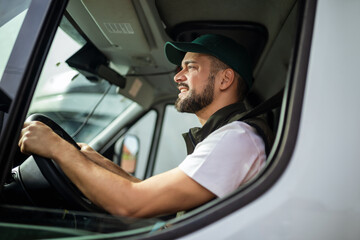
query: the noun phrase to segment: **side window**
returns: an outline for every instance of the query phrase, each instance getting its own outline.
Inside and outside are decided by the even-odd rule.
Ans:
[[[181,133],[188,132],[189,128],[200,126],[200,124],[198,120],[194,114],[180,113],[175,109],[174,105],[167,105],[166,107],[159,145],[156,159],[154,169],[153,175],[169,170],[176,167],[185,159],[187,151],[186,150],[186,146]]]
[[[117,142],[115,146],[115,155],[119,156],[122,148],[122,144],[126,143],[126,138],[136,139],[136,141],[129,141],[130,146],[126,146],[131,150],[137,148],[136,159],[137,157],[135,168],[134,176],[140,179],[144,179],[148,159],[152,142],[154,131],[157,114],[155,110],[151,110],[131,127],[124,137],[120,138]],[[128,159],[124,159],[124,151],[123,153],[122,160],[117,163],[122,164]]]

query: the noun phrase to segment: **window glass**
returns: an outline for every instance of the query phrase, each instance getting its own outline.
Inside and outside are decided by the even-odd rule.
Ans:
[[[88,142],[101,132],[107,126],[133,102],[117,93],[117,87],[103,80],[95,82],[90,81],[76,70],[69,67],[65,61],[81,48],[86,43],[67,20],[64,17],[57,31],[39,80],[28,114],[39,113],[47,116],[56,122],[78,142]]]
[[[27,12],[27,9],[29,5],[30,1],[1,1],[0,8],[0,53],[1,51],[0,58],[0,79],[1,79],[11,52],[22,24]]]
[[[160,138],[159,146],[155,163],[154,171],[154,175],[171,169],[176,167],[185,159],[187,151],[186,150],[186,146],[181,133],[188,132],[189,128],[195,127],[199,127],[200,123],[194,114],[180,113],[175,109],[174,105],[167,105],[166,107],[163,125]],[[181,119],[181,121],[177,120]]]

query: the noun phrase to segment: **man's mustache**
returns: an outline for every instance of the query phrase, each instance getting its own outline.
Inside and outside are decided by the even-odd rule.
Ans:
[[[178,83],[177,88],[178,86],[178,88],[182,86],[188,88],[189,90],[189,86],[185,83]]]

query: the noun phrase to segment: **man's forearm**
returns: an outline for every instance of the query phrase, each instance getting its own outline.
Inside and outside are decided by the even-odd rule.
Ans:
[[[90,159],[90,160],[94,162],[100,166],[110,171],[127,179],[133,182],[140,182],[141,180],[131,175],[124,170],[119,166],[114,163],[108,159],[104,157],[100,157],[102,158]]]
[[[116,215],[135,217],[150,217],[174,212],[195,207],[213,198],[213,194],[194,181],[179,169],[174,169],[140,182],[133,182],[126,178],[121,176],[121,174],[127,174],[122,170],[118,171],[116,165],[102,157],[93,157],[98,154],[91,155],[95,161],[90,161],[88,156],[66,142],[59,143],[55,153],[51,156],[60,166],[64,172],[77,187],[95,204],[101,207],[110,213]],[[109,172],[108,168],[114,170]]]
[[[52,159],[57,163],[69,178],[90,201],[101,207],[110,213],[118,215],[125,215],[129,214],[128,206],[129,202],[133,202],[128,195],[132,195],[131,192],[133,182],[129,180],[128,174],[122,170],[116,169],[113,165],[108,163],[110,161],[95,154],[85,154],[67,143],[62,142],[58,144],[56,152],[52,155]],[[91,155],[91,161],[88,156]],[[121,175],[127,176],[128,177],[122,177]]]
[[[81,152],[89,159],[100,166],[110,171],[127,179],[133,182],[140,182],[141,180],[131,175],[124,170],[119,166],[114,163],[100,154],[87,145],[83,144],[79,144],[81,147]]]

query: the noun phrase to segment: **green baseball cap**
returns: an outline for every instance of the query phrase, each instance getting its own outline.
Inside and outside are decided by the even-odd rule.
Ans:
[[[165,53],[169,61],[174,64],[180,66],[186,52],[202,53],[211,55],[215,57],[221,61],[226,64],[239,74],[244,79],[249,89],[252,85],[252,74],[251,61],[249,56],[245,48],[237,43],[233,40],[227,37],[221,35],[209,34],[200,36],[191,42],[167,42],[165,45]]]

